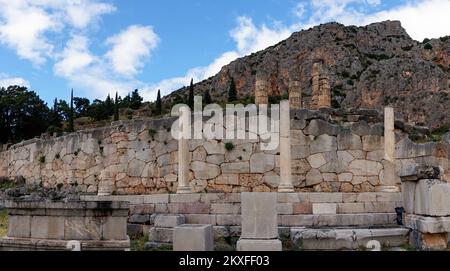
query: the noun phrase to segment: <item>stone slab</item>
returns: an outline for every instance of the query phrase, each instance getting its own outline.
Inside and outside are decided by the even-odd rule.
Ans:
[[[190,224],[184,224],[176,227],[174,231],[173,242],[173,251],[214,251],[214,231],[212,225],[206,225],[196,224],[198,225]]]
[[[160,215],[156,215],[154,223],[155,227],[162,228],[173,228],[180,225],[185,224],[186,219],[184,215],[174,215],[166,214],[162,214]]]
[[[417,215],[407,215],[404,220],[405,227],[425,233],[443,233],[450,232],[450,217],[428,217]]]
[[[269,240],[244,239],[240,239],[237,243],[237,251],[282,251],[282,245],[281,241],[277,239]]]
[[[333,215],[337,214],[337,204],[325,203],[317,203],[313,204],[313,214],[316,215]]]
[[[417,184],[415,189],[415,193],[414,214],[432,216],[450,216],[450,184],[443,182],[439,180],[420,180]]]
[[[241,238],[246,239],[273,239],[278,237],[277,206],[277,193],[242,193],[241,197],[242,203],[241,202],[242,214],[242,234]]]

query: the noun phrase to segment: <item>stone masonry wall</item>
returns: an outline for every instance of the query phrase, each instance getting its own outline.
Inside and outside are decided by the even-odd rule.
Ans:
[[[41,183],[47,187],[59,184],[76,186],[83,193],[97,193],[99,184],[107,184],[113,187],[114,194],[138,194],[175,193],[177,188],[178,158],[178,142],[171,137],[170,131],[174,118],[158,120],[117,122],[106,128],[83,131],[57,138],[45,139],[35,139],[12,146],[6,151],[0,152],[0,176],[10,177],[23,176],[29,182]],[[370,110],[343,111],[326,109],[315,111],[294,109],[291,115],[292,168],[293,180],[296,192],[374,192],[383,179],[384,141],[384,130],[380,113]],[[192,140],[190,144],[191,160],[190,182],[193,192],[226,193],[276,191],[279,183],[279,151],[261,152],[259,146],[259,140],[212,141]],[[407,141],[402,134],[398,134],[397,153],[399,170],[403,170],[424,159],[437,163],[448,173],[449,145],[440,143],[428,146],[415,145]],[[233,142],[234,149],[229,151],[224,148],[226,142]]]

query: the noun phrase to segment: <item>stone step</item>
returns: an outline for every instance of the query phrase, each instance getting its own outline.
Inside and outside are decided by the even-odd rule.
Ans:
[[[345,226],[365,226],[388,225],[396,225],[396,221],[397,215],[394,213],[360,213],[358,214],[342,214],[320,215],[281,215],[278,220],[279,226],[288,227],[322,227]]]
[[[400,247],[408,244],[409,238],[409,229],[398,227],[389,228],[332,228],[324,229],[302,228],[291,228],[290,236],[294,245],[304,250],[365,250],[368,242],[374,240],[379,241],[383,249]]]

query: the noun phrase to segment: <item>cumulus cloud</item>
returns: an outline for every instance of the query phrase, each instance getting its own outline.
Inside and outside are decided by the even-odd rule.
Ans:
[[[7,87],[16,85],[25,87],[30,88],[31,85],[30,84],[26,79],[19,77],[12,77],[7,74],[0,74],[0,88],[7,88]]]
[[[109,38],[106,43],[112,46],[112,48],[106,55],[112,65],[115,72],[122,75],[131,76],[137,74],[142,67],[144,59],[150,56],[152,50],[156,48],[160,39],[156,33],[154,32],[152,27],[148,26],[132,25],[122,32]]]
[[[104,14],[110,13],[116,10],[112,4],[107,4],[94,0],[0,0],[0,42],[5,45],[14,50],[20,58],[30,61],[37,65],[45,63],[48,58],[53,56],[54,47],[49,40],[48,35],[52,33],[57,33],[66,27],[78,29],[84,28]]]
[[[68,42],[65,48],[62,53],[59,57],[59,61],[55,65],[54,69],[56,74],[67,77],[70,77],[77,73],[82,71],[96,60],[96,56],[92,55],[88,48],[88,38],[84,36],[79,35],[75,35]]]

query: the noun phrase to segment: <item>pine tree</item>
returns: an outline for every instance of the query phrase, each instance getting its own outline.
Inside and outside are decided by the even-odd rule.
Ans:
[[[205,105],[212,104],[212,100],[210,95],[209,90],[206,90],[204,94],[203,100]]]
[[[105,107],[107,115],[110,116],[114,115],[115,109],[114,103],[109,94],[108,95],[105,101]]]
[[[69,132],[74,132],[74,103],[73,90],[72,88],[71,95],[70,109],[69,122]]]
[[[188,105],[192,110],[194,107],[194,90],[193,79],[191,79],[191,81],[189,89]]]
[[[116,92],[114,107],[114,121],[119,121],[119,107],[118,92]]]
[[[231,78],[231,79],[228,92],[228,102],[233,102],[237,101],[237,94],[236,87],[235,83],[234,78]]]
[[[160,90],[158,90],[156,102],[155,107],[155,112],[157,116],[158,114],[158,116],[162,114],[162,106],[161,95]]]

